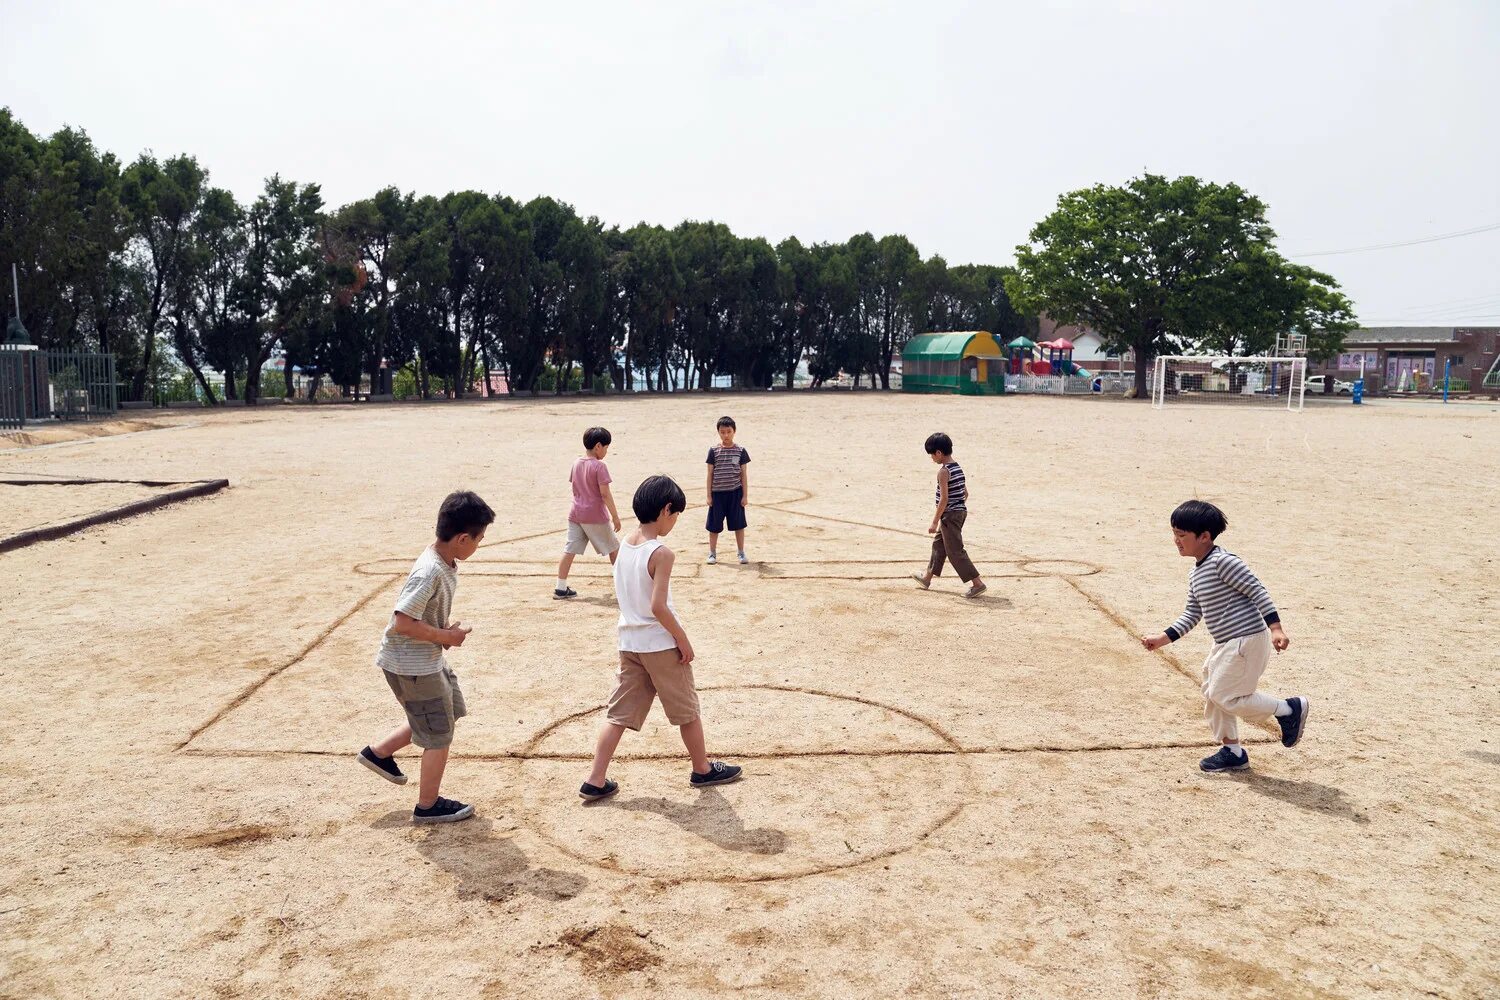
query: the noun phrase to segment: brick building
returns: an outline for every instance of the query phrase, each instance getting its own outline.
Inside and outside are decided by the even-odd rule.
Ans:
[[[1342,354],[1326,362],[1309,362],[1309,375],[1324,374],[1349,381],[1359,376],[1363,358],[1367,391],[1378,392],[1420,391],[1441,390],[1445,364],[1451,360],[1451,379],[1468,383],[1465,392],[1500,396],[1500,327],[1465,327],[1431,326],[1423,327],[1377,327],[1356,329],[1345,337]]]

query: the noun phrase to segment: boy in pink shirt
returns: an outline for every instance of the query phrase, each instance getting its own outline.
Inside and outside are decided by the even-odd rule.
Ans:
[[[568,517],[568,536],[559,565],[554,595],[555,599],[569,599],[577,594],[566,582],[574,557],[586,551],[590,543],[600,555],[607,555],[613,565],[620,545],[616,534],[622,526],[609,485],[612,480],[604,460],[612,440],[609,430],[602,427],[591,427],[582,435],[586,454],[575,460],[570,475],[573,502]]]

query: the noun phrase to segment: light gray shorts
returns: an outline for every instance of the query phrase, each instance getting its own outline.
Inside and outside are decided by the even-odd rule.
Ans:
[[[620,543],[609,523],[596,523],[582,524],[570,521],[568,525],[568,533],[563,552],[576,555],[584,553],[590,543],[598,554],[607,556],[618,550]]]

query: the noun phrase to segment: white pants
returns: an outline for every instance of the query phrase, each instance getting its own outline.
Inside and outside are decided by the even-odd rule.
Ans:
[[[1205,700],[1204,715],[1215,738],[1221,742],[1239,742],[1237,718],[1256,720],[1273,716],[1279,703],[1278,699],[1255,691],[1273,651],[1271,635],[1267,629],[1256,634],[1215,644],[1204,662],[1202,690]]]

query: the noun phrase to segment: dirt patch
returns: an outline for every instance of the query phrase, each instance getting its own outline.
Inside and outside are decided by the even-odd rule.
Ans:
[[[635,931],[625,926],[613,925],[575,927],[563,933],[557,942],[582,962],[585,971],[593,975],[619,975],[647,970],[662,965],[662,960],[647,940],[649,932]]]

